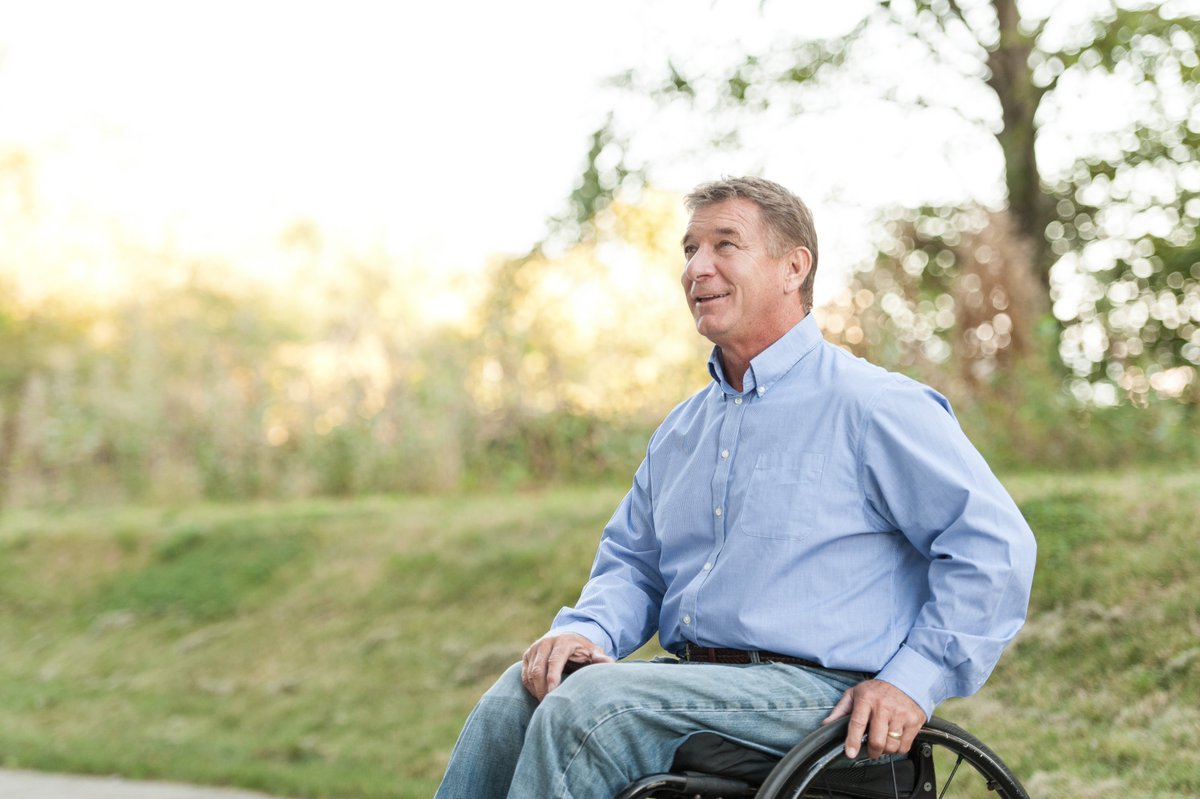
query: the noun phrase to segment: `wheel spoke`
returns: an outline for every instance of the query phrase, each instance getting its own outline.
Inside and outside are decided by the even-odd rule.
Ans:
[[[960,754],[958,757],[954,766],[946,780],[939,795],[939,799],[943,799],[952,783],[959,768],[964,760],[963,756]]]

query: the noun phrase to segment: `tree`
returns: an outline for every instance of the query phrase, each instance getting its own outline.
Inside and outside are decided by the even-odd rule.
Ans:
[[[1195,386],[1195,365],[1200,364],[1200,249],[1194,231],[1200,216],[1200,53],[1196,32],[1200,11],[1198,3],[1097,0],[1088,5],[1010,0],[879,0],[848,31],[826,40],[797,39],[740,57],[720,70],[691,72],[670,61],[659,74],[629,73],[619,79],[627,90],[654,98],[658,106],[717,120],[710,132],[712,142],[735,146],[745,123],[785,108],[796,112],[828,100],[830,87],[866,86],[878,97],[921,113],[951,109],[993,139],[1002,157],[1003,209],[913,209],[891,227],[885,251],[906,240],[922,265],[914,277],[929,284],[926,263],[939,266],[931,287],[953,299],[976,251],[972,237],[1009,242],[1009,270],[994,275],[997,302],[1007,308],[1020,295],[1029,306],[1019,315],[1029,327],[1010,336],[1009,350],[1035,341],[1033,326],[1053,308],[1061,359],[1079,379],[1114,384],[1132,393],[1149,391],[1158,373],[1175,375],[1156,382],[1167,393],[1177,393],[1181,380]],[[632,157],[637,134],[615,116],[594,136],[588,178],[572,198],[582,216],[601,208],[623,184],[654,178],[654,171]],[[902,69],[866,69],[920,48],[935,80],[913,82]],[[1081,101],[1099,93],[1116,101],[1105,127],[1087,129],[1077,123]],[[977,312],[956,326],[951,337],[978,337],[979,325],[997,322]],[[994,220],[1005,232],[982,232],[978,219]],[[1025,264],[1033,283],[1029,289],[1019,264]],[[910,313],[921,300],[907,296]],[[952,350],[970,349],[955,341]]]
[[[56,360],[60,360],[79,348],[91,320],[87,313],[47,299],[36,304],[23,302],[8,281],[0,279],[0,511],[4,508],[10,498],[16,456],[22,437],[22,417],[29,388],[35,377],[44,372]]]
[[[0,510],[5,506],[11,484],[16,451],[21,432],[21,412],[26,392],[33,376],[65,341],[72,337],[72,321],[66,312],[50,312],[23,302],[15,288],[6,280],[0,277]],[[33,204],[32,169],[29,157],[21,151],[0,154],[0,206],[6,219],[27,217],[31,212]],[[1,225],[0,232],[8,231]]]
[[[502,466],[525,468],[535,478],[603,474],[615,460],[623,465],[641,455],[646,433],[685,392],[708,378],[701,365],[708,347],[690,331],[675,258],[682,210],[675,198],[660,192],[645,192],[634,204],[618,200],[592,216],[563,216],[551,240],[522,257],[496,262],[488,279],[488,292],[481,303],[475,361],[468,384],[479,411],[481,454]]]

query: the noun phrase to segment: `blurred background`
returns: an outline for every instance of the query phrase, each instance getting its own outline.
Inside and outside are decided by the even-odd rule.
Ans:
[[[831,341],[942,390],[1039,535],[1039,564],[1030,622],[982,694],[947,711],[999,751],[1036,795],[1150,797],[1200,793],[1200,577],[1200,410],[1200,0],[1080,0],[616,0],[590,5],[549,0],[301,3],[0,1],[0,652],[0,765],[233,784],[296,797],[431,796],[466,712],[491,681],[579,592],[599,534],[663,414],[710,378],[678,281],[685,192],[719,175],[762,174],[795,190],[814,208],[820,241],[815,313]]]
[[[822,247],[816,302],[826,333],[855,352],[928,380],[950,395],[983,451],[1002,465],[1066,466],[1194,456],[1200,354],[1200,172],[1194,3],[1026,2],[841,3],[613,2],[600,15],[568,4],[531,1],[518,4],[167,4],[143,2],[5,4],[0,40],[0,495],[6,505],[340,495],[569,479],[628,472],[649,429],[676,400],[704,382],[703,352],[676,289],[681,192],[718,174],[762,173],[793,188],[815,208]]]

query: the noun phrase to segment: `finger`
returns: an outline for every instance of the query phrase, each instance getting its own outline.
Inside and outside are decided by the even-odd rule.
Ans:
[[[614,662],[613,658],[609,657],[602,649],[589,643],[577,643],[568,650],[567,663],[579,666],[605,662]]]
[[[882,756],[888,745],[893,739],[889,738],[888,733],[890,732],[889,717],[883,712],[876,710],[871,717],[868,730],[867,751],[869,758],[874,759]]]
[[[866,702],[854,701],[849,720],[845,750],[847,757],[852,759],[858,756],[862,740],[868,731],[868,724],[872,713]]]
[[[522,683],[526,689],[535,699],[539,699],[537,685],[540,676],[539,671],[540,667],[536,666],[532,655],[530,659],[523,664],[521,675],[521,679]]]
[[[908,750],[902,748],[904,737],[904,732],[894,720],[890,728],[887,732],[882,754],[891,755],[903,752]]]
[[[544,677],[544,693],[548,694],[561,684],[563,670],[568,660],[574,653],[576,649],[575,643],[560,639],[556,639],[547,656]]]
[[[910,751],[915,742],[915,738],[925,724],[926,718],[924,712],[917,708],[915,710],[911,709],[908,714],[892,716],[897,722],[903,718],[902,733],[898,750],[901,754]],[[897,727],[902,726],[897,723]]]
[[[822,726],[831,723],[849,714],[853,703],[851,693],[848,689],[842,696],[832,709],[828,716],[822,722]]]
[[[604,650],[598,647],[592,649],[590,663],[614,663],[615,659],[606,654]]]
[[[902,753],[906,753],[910,751],[915,742],[915,738],[923,725],[923,721],[921,724],[907,726],[903,732],[903,737],[899,744],[898,752]]]
[[[544,698],[546,692],[545,681],[545,659],[546,641],[540,641],[532,647],[527,654],[522,670],[522,681],[526,688],[532,696],[539,701]]]

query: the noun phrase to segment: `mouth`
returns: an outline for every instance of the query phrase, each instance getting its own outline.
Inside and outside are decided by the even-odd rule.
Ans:
[[[713,293],[694,296],[694,300],[697,305],[702,305],[729,296],[728,292],[724,293]]]

